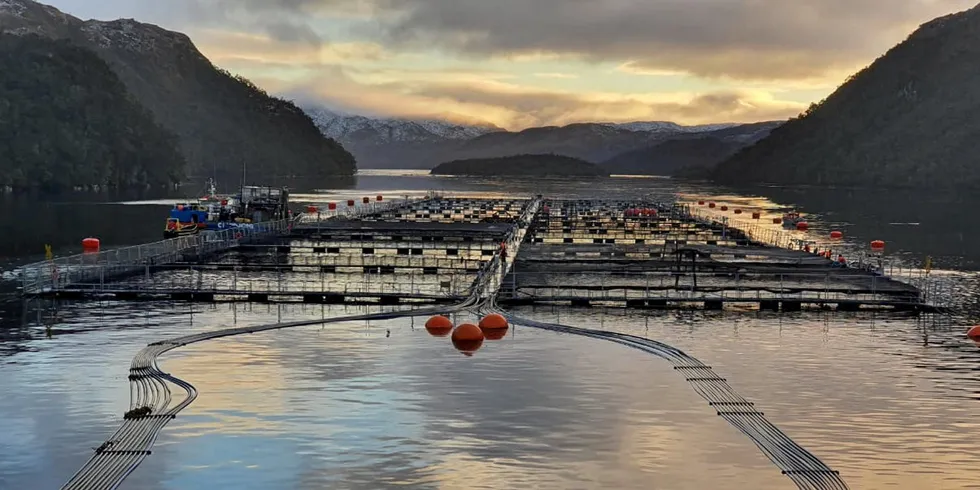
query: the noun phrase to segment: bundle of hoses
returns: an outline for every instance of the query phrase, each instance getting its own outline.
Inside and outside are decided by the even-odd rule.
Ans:
[[[675,371],[682,375],[719,415],[750,438],[777,467],[802,490],[842,490],[848,488],[840,475],[773,425],[755,405],[740,395],[708,365],[678,349],[663,343],[641,337],[615,332],[587,329],[526,319],[508,313],[498,308],[494,297],[479,306],[480,314],[498,313],[506,317],[510,324],[609,341],[658,356],[671,363]]]

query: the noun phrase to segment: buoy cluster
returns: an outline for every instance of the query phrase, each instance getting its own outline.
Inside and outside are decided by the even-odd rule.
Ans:
[[[482,347],[484,340],[500,340],[504,338],[509,328],[509,324],[504,316],[497,314],[490,314],[481,319],[478,326],[467,322],[455,327],[449,318],[439,315],[429,318],[424,326],[429,334],[435,337],[445,337],[451,334],[451,342],[456,349],[465,355],[470,356]]]

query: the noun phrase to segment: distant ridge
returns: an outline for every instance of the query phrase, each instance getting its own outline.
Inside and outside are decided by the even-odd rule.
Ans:
[[[432,169],[431,174],[436,175],[479,176],[489,177],[506,176],[561,177],[605,177],[610,174],[598,166],[582,160],[570,157],[558,155],[515,155],[505,157],[481,159],[458,160],[441,164]]]
[[[515,132],[503,130],[490,124],[478,125],[463,125],[439,121],[369,117],[339,113],[313,104],[305,104],[304,108],[324,134],[341,142],[356,156],[360,165],[365,168],[389,168],[430,169],[442,162],[457,160],[492,158],[525,154],[551,154],[568,156],[596,163],[603,162],[624,152],[648,147],[671,139],[737,128],[743,125],[727,124],[684,126],[669,122],[595,123],[577,123],[560,127],[554,126],[531,128]]]
[[[664,176],[691,176],[712,168],[741,149],[756,142],[769,135],[772,130],[782,124],[782,121],[776,121],[723,127],[712,131],[686,134],[646,147],[622,153],[602,163],[603,167],[616,174],[659,175]]]

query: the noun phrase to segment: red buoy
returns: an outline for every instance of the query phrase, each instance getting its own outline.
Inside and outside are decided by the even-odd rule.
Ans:
[[[383,196],[381,195],[377,195],[376,197],[376,201],[381,202],[383,201]]]
[[[974,326],[968,331],[967,335],[971,340],[980,341],[980,326]]]
[[[308,205],[310,206],[307,206],[307,213],[311,214],[318,213],[318,211],[319,211],[317,207],[312,205]]]
[[[885,242],[880,240],[876,240],[871,242],[871,249],[875,251],[883,251],[885,248]]]
[[[756,212],[752,214],[752,218],[757,220],[760,219],[761,219],[761,213],[757,212]]]
[[[734,212],[734,214],[741,214],[744,212],[740,209],[735,209]]]
[[[721,206],[721,211],[728,211],[728,206]]]
[[[712,202],[713,203],[709,203],[709,208],[715,208],[716,206],[716,204]]]
[[[444,316],[433,316],[427,320],[425,327],[429,334],[438,337],[444,337],[448,335],[454,327],[451,320]]]
[[[840,231],[832,231],[830,235],[830,238],[835,240],[842,239],[844,234]]]
[[[485,337],[482,331],[478,326],[470,324],[464,324],[457,327],[452,333],[451,339],[455,348],[466,355],[471,355],[481,347]]]
[[[86,238],[82,240],[82,245],[84,253],[98,253],[100,249],[100,240],[96,238]]]
[[[328,205],[328,209],[331,210],[336,210],[337,208],[337,203],[333,202],[330,202]]]
[[[479,328],[485,330],[508,329],[509,324],[505,317],[499,314],[490,314],[483,318],[479,323]]]
[[[804,221],[799,221],[796,226],[797,230],[802,231],[807,231],[808,229],[808,223]]]
[[[363,201],[364,204],[369,204],[370,202],[370,198],[368,197],[364,197],[362,201]]]
[[[698,205],[702,205],[701,206],[705,205],[705,201],[701,200],[699,202],[698,200]]]
[[[782,219],[780,218],[773,218],[773,224],[782,224]]]
[[[355,202],[352,198],[351,200],[348,200],[347,203],[348,207],[353,207],[355,206]]]

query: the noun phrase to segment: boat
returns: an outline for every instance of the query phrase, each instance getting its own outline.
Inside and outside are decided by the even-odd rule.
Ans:
[[[782,224],[784,228],[793,229],[797,228],[798,224],[805,221],[799,213],[795,211],[784,214],[782,220]]]
[[[165,239],[208,231],[212,231],[243,228],[249,228],[255,223],[287,219],[290,215],[287,189],[283,187],[255,186],[243,186],[239,195],[219,195],[213,180],[208,181],[208,193],[195,201],[178,202],[171,209],[164,232]]]

